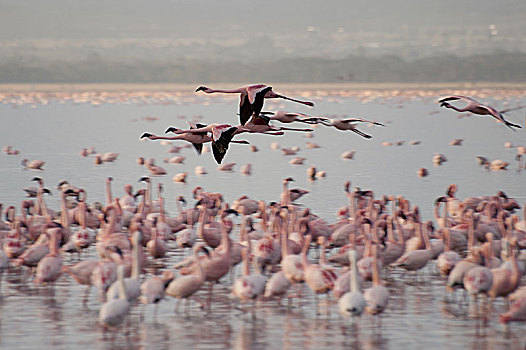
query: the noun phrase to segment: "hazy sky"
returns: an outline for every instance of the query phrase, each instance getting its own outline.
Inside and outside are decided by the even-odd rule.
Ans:
[[[309,26],[321,32],[334,32],[341,28],[346,31],[376,31],[387,32],[404,28],[408,30],[446,29],[452,26],[467,29],[496,24],[502,34],[526,35],[526,0],[465,0],[461,1],[445,0],[327,0],[322,1],[284,0],[247,1],[243,0],[215,1],[193,0],[92,0],[88,1],[66,0],[0,0],[0,39],[57,38],[125,38],[190,36],[195,37],[213,37],[219,33],[231,33],[234,38],[236,34],[243,36],[252,33],[260,33],[276,35],[305,32]]]

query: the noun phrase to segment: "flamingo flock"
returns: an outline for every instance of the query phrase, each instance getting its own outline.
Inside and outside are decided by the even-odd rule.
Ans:
[[[521,277],[526,271],[526,234],[524,222],[515,211],[521,207],[502,191],[493,196],[457,198],[458,186],[451,184],[435,203],[435,220],[423,221],[418,207],[402,196],[386,195],[377,197],[372,190],[350,190],[350,183],[345,183],[344,192],[349,204],[337,210],[340,220],[330,224],[310,211],[292,203],[289,183],[294,179],[284,178],[280,200],[271,203],[243,196],[229,204],[221,193],[208,192],[200,187],[194,190],[195,206],[184,210],[179,206],[179,215],[170,215],[164,205],[163,186],[159,184],[156,198],[152,198],[152,178],[140,178],[147,185],[133,193],[129,184],[123,188],[124,194],[118,197],[113,196],[110,177],[106,182],[106,204],[98,208],[86,202],[86,190],[62,185],[60,209],[53,210],[46,205],[41,188],[37,190],[35,199],[24,199],[21,206],[34,209],[38,202],[41,211],[29,210],[17,215],[14,206],[5,210],[6,220],[1,222],[2,250],[0,254],[0,272],[10,269],[26,269],[35,286],[48,285],[53,296],[58,279],[69,278],[88,289],[79,297],[84,305],[90,302],[89,291],[94,286],[98,296],[90,301],[100,303],[99,323],[106,331],[121,328],[135,305],[155,304],[154,318],[164,298],[178,299],[175,310],[179,312],[179,302],[185,301],[187,314],[194,303],[210,313],[215,302],[214,284],[221,283],[231,287],[232,300],[244,312],[248,301],[254,318],[261,303],[281,302],[283,298],[299,305],[307,295],[313,296],[316,314],[330,313],[330,308],[336,308],[342,316],[356,320],[365,313],[375,316],[389,311],[389,297],[393,290],[390,274],[397,273],[410,283],[429,266],[435,266],[446,289],[452,294],[464,289],[472,300],[476,310],[469,314],[477,320],[490,311],[495,299],[504,298],[509,306],[500,315],[500,322],[526,321],[525,294],[521,293]],[[175,251],[184,252],[174,266],[163,264],[163,258]],[[82,252],[92,249],[98,252],[99,259],[82,260]],[[320,308],[319,296],[326,296],[325,308]],[[79,245],[77,232],[83,232],[84,241]],[[242,274],[236,278],[237,265],[242,265]],[[92,232],[87,228],[89,216]],[[70,263],[76,254],[78,262]],[[72,249],[65,249],[73,240]],[[145,318],[141,306],[141,321]],[[242,216],[235,224],[237,214]]]
[[[327,126],[333,126],[337,129],[344,131],[349,130],[365,138],[371,138],[371,136],[362,132],[356,128],[356,123],[366,123],[372,125],[386,126],[381,123],[360,118],[334,119],[322,117],[313,117],[305,114],[282,111],[262,111],[264,100],[278,98],[313,107],[315,103],[296,99],[275,93],[271,87],[261,84],[243,86],[236,89],[213,89],[203,86],[197,87],[196,92],[201,91],[208,94],[217,93],[240,94],[239,117],[240,124],[236,126],[223,123],[213,123],[208,125],[189,122],[190,128],[184,130],[169,126],[165,133],[171,132],[176,135],[171,137],[160,136],[147,132],[141,135],[140,139],[161,140],[184,140],[193,144],[200,156],[202,152],[202,143],[211,142],[214,159],[220,165],[226,154],[230,143],[249,144],[244,140],[233,140],[234,136],[243,133],[256,133],[279,136],[288,131],[312,132],[314,129],[304,128],[280,127],[272,125],[270,121],[277,121],[288,124],[294,122],[310,124],[319,124]],[[320,147],[312,143],[313,148]]]

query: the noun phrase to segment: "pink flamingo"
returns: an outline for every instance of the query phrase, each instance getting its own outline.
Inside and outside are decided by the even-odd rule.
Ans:
[[[203,86],[198,87],[195,92],[202,91],[209,94],[212,93],[240,93],[240,101],[239,112],[241,125],[245,124],[253,114],[258,115],[261,111],[265,98],[280,98],[303,104],[309,106],[315,106],[312,102],[299,100],[275,93],[272,89],[272,87],[261,84],[251,85],[245,86],[235,89],[228,90],[222,89],[213,89]]]
[[[208,252],[202,243],[197,243],[193,249],[193,255],[196,268],[195,273],[185,275],[175,279],[169,283],[164,292],[168,295],[181,300],[186,298],[188,306],[189,299],[203,286],[206,279],[205,271],[202,266],[205,262],[207,258],[199,258],[197,254],[202,249],[208,256]]]
[[[167,270],[163,272],[161,277],[155,276],[142,283],[140,287],[141,294],[139,298],[140,302],[145,305],[148,304],[155,304],[154,311],[154,319],[156,319],[158,308],[158,303],[164,298],[165,294],[165,290],[175,277],[172,271]],[[143,314],[141,311],[141,318],[143,318]]]
[[[450,245],[451,247],[451,238],[449,229],[446,227],[444,230],[444,234],[445,248],[443,253],[438,256],[437,261],[437,267],[442,274],[442,275],[447,276],[455,266],[461,259],[458,253],[451,250]]]
[[[479,294],[488,294],[492,286],[493,278],[491,270],[487,267],[489,263],[487,258],[486,260],[486,266],[477,266],[470,269],[465,273],[463,280],[464,287],[474,300],[476,309],[475,310],[475,314],[478,315],[478,305],[477,298]],[[483,252],[486,258],[488,257],[488,249],[485,249]]]
[[[314,293],[316,300],[316,312],[318,315],[318,307],[319,307],[317,299],[318,294],[325,294],[332,289],[338,276],[333,270],[317,264],[312,264],[308,262],[307,255],[308,248],[312,239],[312,235],[307,235],[305,238],[305,247],[301,254],[302,261],[305,273],[304,278],[306,283]]]
[[[377,122],[367,120],[360,118],[349,118],[341,119],[321,117],[314,117],[305,120],[308,121],[314,122],[322,124],[326,126],[332,126],[339,130],[345,131],[349,130],[367,139],[371,138],[371,136],[362,132],[356,128],[356,123],[367,123],[373,125],[385,126],[384,124]]]
[[[481,115],[490,115],[507,126],[513,130],[512,127],[521,128],[521,126],[510,122],[504,119],[502,112],[497,111],[495,108],[485,105],[469,97],[457,95],[452,95],[439,100],[440,106],[453,109],[459,112],[470,112],[474,114]],[[447,101],[454,101],[457,100],[461,100],[467,103],[466,107],[460,108],[456,107],[448,103]]]
[[[251,247],[250,240],[247,240],[248,245],[247,249],[243,249],[241,252],[243,259],[243,276],[237,279],[232,287],[232,294],[242,302],[245,302],[249,300],[253,300],[255,304],[255,299],[261,295],[263,295],[265,291],[265,286],[267,278],[260,273],[250,274],[250,253]],[[257,267],[257,264],[253,265]]]
[[[39,284],[48,283],[52,284],[61,276],[62,272],[62,259],[59,255],[58,244],[59,246],[59,235],[61,232],[61,228],[54,228],[56,229],[51,229],[45,232],[49,235],[49,245],[50,253],[46,256],[38,263],[36,271],[36,275],[34,281],[35,284]]]

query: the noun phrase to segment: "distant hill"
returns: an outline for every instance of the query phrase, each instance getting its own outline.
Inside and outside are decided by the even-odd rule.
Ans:
[[[351,56],[341,59],[327,59],[319,57],[293,58],[255,62],[207,62],[203,60],[146,61],[140,60],[128,60],[124,62],[102,58],[95,55],[83,59],[41,60],[20,60],[13,58],[0,60],[0,82],[5,83],[194,83],[217,82],[284,82],[297,83],[320,82],[512,82],[526,82],[526,53],[495,52],[491,54],[464,56],[443,55],[413,60],[407,60],[391,55],[377,57]]]

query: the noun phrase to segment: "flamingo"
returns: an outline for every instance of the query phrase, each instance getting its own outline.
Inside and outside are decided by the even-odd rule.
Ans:
[[[365,310],[371,314],[378,314],[384,311],[388,303],[389,293],[386,287],[382,283],[380,276],[377,257],[377,246],[373,244],[372,250],[373,260],[373,269],[372,286],[365,291],[363,295],[366,302]]]
[[[209,282],[208,300],[207,304],[210,309],[214,283],[218,282],[220,279],[228,273],[231,267],[231,246],[226,227],[221,221],[220,223],[222,240],[221,245],[226,248],[221,250],[217,250],[207,258],[203,258],[198,260],[201,266],[197,265],[197,262],[190,266],[181,268],[181,274],[184,275],[195,273],[196,269],[202,269],[205,281]]]
[[[35,278],[33,282],[37,284],[49,283],[52,284],[61,276],[62,272],[62,267],[63,261],[59,254],[58,248],[59,242],[59,234],[61,234],[61,228],[53,228],[45,232],[49,237],[49,247],[50,253],[40,260],[37,266]]]
[[[522,297],[516,300],[511,306],[508,312],[499,315],[499,319],[501,323],[508,323],[514,321],[526,321],[526,296],[522,296]]]
[[[486,266],[478,266],[472,268],[467,271],[464,276],[463,281],[464,287],[474,300],[477,310],[478,308],[477,298],[479,294],[488,294],[492,286],[493,278],[491,270],[487,266],[489,266],[489,262],[486,258]],[[488,257],[488,249],[483,250],[485,257]],[[478,313],[476,310],[476,314]]]
[[[364,133],[356,128],[356,123],[367,123],[373,125],[385,126],[384,124],[377,122],[367,120],[360,118],[349,118],[341,119],[321,117],[314,117],[306,120],[311,121],[327,126],[332,126],[339,130],[345,131],[349,130],[365,138],[370,139],[372,136]]]
[[[444,239],[445,243],[444,252],[439,255],[436,263],[439,270],[444,276],[447,276],[455,266],[461,259],[458,253],[451,250],[451,238],[449,228],[446,227],[444,230]]]
[[[117,269],[117,273],[119,292],[119,297],[116,299],[110,299],[105,303],[102,306],[99,312],[99,324],[106,328],[114,328],[118,327],[122,324],[126,317],[129,311],[130,303],[126,294],[126,291],[124,283],[124,265],[119,265]]]
[[[504,119],[503,113],[498,111],[494,108],[483,104],[469,97],[457,95],[451,95],[453,96],[448,96],[439,100],[440,106],[453,109],[459,112],[470,112],[474,114],[481,115],[490,115],[510,128],[521,128],[521,126],[510,122]],[[460,108],[456,107],[448,103],[447,101],[454,101],[457,100],[461,100],[467,103],[466,107]]]
[[[511,262],[511,270],[507,268],[497,268],[491,269],[492,279],[493,282],[491,288],[488,293],[491,298],[495,298],[500,296],[507,297],[511,293],[518,287],[522,274],[518,266],[517,260],[513,251],[516,245],[515,239],[512,239],[511,242],[506,242],[508,252]]]
[[[266,283],[264,295],[265,298],[269,298],[278,297],[280,302],[282,297],[286,294],[290,287],[291,283],[287,278],[283,270],[275,273],[270,277]]]
[[[313,292],[316,298],[316,313],[318,313],[318,308],[317,295],[326,293],[332,289],[337,278],[338,277],[334,270],[318,264],[310,264],[307,258],[307,254],[308,248],[312,239],[312,235],[307,235],[305,238],[305,247],[301,253],[301,257],[304,270],[304,278],[306,283]]]
[[[161,277],[155,276],[146,281],[142,283],[140,287],[141,295],[139,299],[142,304],[155,304],[154,313],[154,318],[156,318],[158,307],[158,303],[164,298],[165,294],[165,290],[168,286],[174,279],[174,275],[172,271],[167,270],[163,272]]]
[[[317,124],[314,122],[308,119],[313,117],[305,114],[288,112],[280,110],[273,112],[269,111],[261,111],[260,114],[271,120],[276,120],[282,123],[286,123],[299,122],[310,124]]]
[[[173,280],[169,284],[166,288],[165,293],[168,295],[181,300],[184,299],[188,300],[194,294],[202,287],[204,283],[206,278],[205,273],[203,269],[201,258],[198,257],[197,254],[202,249],[208,256],[208,251],[204,247],[203,243],[199,243],[194,246],[193,254],[194,261],[197,268],[197,273],[188,275],[182,276]]]
[[[43,167],[45,163],[44,161],[39,160],[35,160],[29,161],[29,160],[25,158],[21,161],[21,165],[25,167],[25,169],[42,170],[44,170]]]
[[[419,249],[411,251],[408,251],[401,256],[394,265],[401,267],[409,271],[416,271],[421,269],[427,265],[427,264],[434,256],[429,238],[427,231],[427,225],[423,225],[425,229],[422,229],[422,225],[418,222],[417,228],[425,243],[425,249]]]
[[[213,89],[203,86],[197,88],[195,92],[202,91],[208,94],[213,93],[240,93],[240,100],[239,113],[241,125],[244,125],[250,118],[253,114],[257,116],[261,111],[265,98],[280,98],[313,107],[313,103],[309,101],[303,101],[295,99],[275,93],[270,86],[260,84],[255,85],[249,85],[234,89],[229,90],[221,89]]]
[[[95,260],[84,260],[72,266],[63,266],[62,271],[68,274],[78,283],[82,285],[86,285],[87,287],[82,300],[83,305],[87,304],[89,296],[90,291],[92,286],[92,279],[91,277],[95,268],[99,265],[99,261]]]
[[[364,297],[360,291],[358,281],[358,273],[356,264],[357,260],[357,254],[355,250],[350,249],[348,253],[349,257],[350,269],[350,276],[349,285],[350,291],[343,295],[339,300],[339,310],[341,314],[348,317],[353,316],[360,316],[364,310],[366,305]]]
[[[168,129],[176,134],[195,134],[210,133],[212,134],[211,138],[213,155],[217,163],[220,164],[223,159],[234,136],[241,133],[260,133],[274,135],[283,135],[283,131],[274,132],[268,131],[258,131],[249,129],[241,125],[235,126],[228,124],[213,123],[200,128],[183,130],[178,129],[174,130]],[[247,142],[239,141],[236,143],[245,143]]]
[[[250,131],[247,132],[254,132],[265,133],[269,132],[290,131],[296,131],[311,132],[314,130],[310,129],[293,128],[285,127],[277,127],[270,124],[271,119],[267,117],[262,115],[258,115],[254,114],[249,121],[242,126]]]
[[[243,276],[236,280],[232,288],[232,294],[242,302],[250,300],[254,300],[259,296],[264,294],[265,290],[265,286],[267,278],[260,273],[250,274],[250,268],[249,264],[251,260],[249,256],[251,248],[250,240],[249,239],[247,249],[243,249],[241,252],[243,259]],[[257,263],[253,265],[257,268]]]
[[[140,289],[141,283],[139,279],[140,273],[140,254],[139,250],[143,248],[140,245],[141,239],[141,235],[139,231],[135,231],[133,234],[132,255],[132,268],[130,278],[123,278],[123,282],[126,293],[127,299],[130,303],[134,301],[142,294]],[[116,281],[109,287],[106,293],[107,299],[115,299],[120,297],[120,287],[121,281]]]

